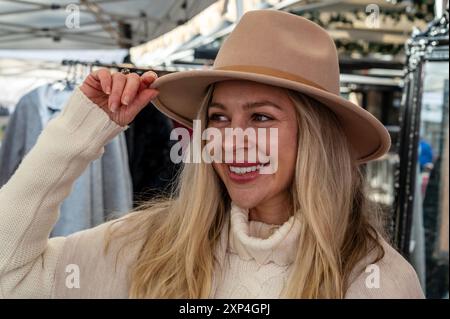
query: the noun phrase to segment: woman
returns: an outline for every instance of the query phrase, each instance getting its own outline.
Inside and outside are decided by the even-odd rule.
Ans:
[[[9,182],[0,191],[0,284],[2,297],[113,298],[279,298],[424,298],[413,268],[382,237],[373,220],[376,214],[370,207],[364,193],[364,183],[358,165],[381,157],[389,149],[390,139],[385,129],[373,116],[339,96],[339,70],[336,49],[328,34],[312,22],[291,14],[268,10],[247,12],[223,45],[212,70],[182,72],[155,79],[154,73],[146,73],[142,77],[100,70],[90,75],[71,98],[61,115],[51,122]],[[202,120],[202,127],[225,133],[227,128],[277,129],[276,143],[263,143],[259,136],[254,144],[248,137],[242,147],[246,156],[252,148],[264,149],[268,145],[267,161],[226,162],[218,161],[186,164],[171,197],[144,204],[126,217],[68,237],[48,239],[48,235],[57,218],[58,205],[69,193],[73,182],[91,161],[101,156],[104,144],[124,129],[151,99],[160,110],[183,124],[191,126],[194,119]],[[220,140],[220,147],[235,154],[239,145]],[[262,174],[265,165],[276,168],[269,174]]]

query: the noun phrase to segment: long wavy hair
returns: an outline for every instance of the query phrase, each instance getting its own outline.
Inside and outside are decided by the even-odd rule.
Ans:
[[[380,239],[382,227],[377,217],[379,212],[366,197],[364,178],[360,167],[355,161],[352,150],[334,113],[316,101],[297,92],[286,90],[296,107],[298,127],[298,146],[295,173],[290,190],[294,217],[300,220],[301,230],[298,242],[296,256],[290,276],[289,284],[282,293],[283,298],[344,298],[349,284],[349,277],[356,265],[372,252],[374,257],[373,263],[379,260],[385,255]],[[107,246],[118,237],[126,239],[122,251],[127,245],[139,242],[140,248],[137,258],[130,268],[131,284],[129,294],[130,298],[209,298],[213,287],[213,276],[215,271],[220,271],[216,266],[216,250],[221,233],[227,220],[230,204],[230,199],[222,182],[210,163],[185,164],[170,195],[143,203],[129,217],[122,219],[118,228],[114,227],[108,235]],[[207,110],[215,87],[211,85],[201,106],[198,116],[205,128],[207,124]]]

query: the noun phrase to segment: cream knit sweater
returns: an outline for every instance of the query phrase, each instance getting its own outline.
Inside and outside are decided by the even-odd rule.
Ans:
[[[297,220],[292,217],[281,226],[267,224],[255,221],[249,221],[248,212],[232,204],[230,230],[222,282],[217,289],[215,296],[217,298],[279,298],[282,289],[286,286],[290,269],[295,255],[296,242],[299,236],[300,226]]]
[[[73,94],[63,112],[50,122],[41,134],[34,148],[30,151],[8,183],[0,189],[0,298],[127,298],[129,285],[128,270],[139,250],[138,244],[128,249],[116,265],[116,254],[122,243],[118,241],[113,243],[109,251],[104,253],[104,235],[110,223],[103,224],[95,228],[77,233],[65,238],[48,238],[51,230],[57,219],[60,205],[71,190],[74,182],[92,161],[101,156],[107,143],[120,132],[127,129],[111,121],[108,116],[77,89]],[[223,271],[215,271],[214,286],[211,298],[277,298],[286,284],[292,264],[300,229],[298,221],[292,217],[280,227],[248,220],[248,212],[232,204],[229,222],[223,231],[217,254]],[[424,298],[414,269],[390,246],[384,241],[386,256],[376,264],[379,270],[379,287],[368,287],[367,280],[369,273],[365,273],[363,268],[355,270],[351,285],[347,293],[346,298]]]

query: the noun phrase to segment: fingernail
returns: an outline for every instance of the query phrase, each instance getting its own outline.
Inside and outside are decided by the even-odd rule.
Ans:
[[[118,104],[115,102],[114,103],[113,102],[111,106],[111,110],[114,114],[118,108]]]
[[[128,97],[124,97],[122,100],[122,104],[127,105],[129,104],[129,98]]]

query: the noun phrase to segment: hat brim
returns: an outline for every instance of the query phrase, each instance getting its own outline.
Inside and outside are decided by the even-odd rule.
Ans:
[[[182,124],[191,127],[207,91],[208,86],[213,83],[229,80],[247,80],[294,90],[309,96],[320,102],[334,112],[340,122],[345,134],[356,152],[357,162],[361,164],[379,158],[389,150],[391,143],[390,135],[384,126],[369,112],[338,95],[301,83],[272,76],[245,72],[222,70],[195,70],[174,73],[163,76],[155,81],[151,87],[159,90],[159,95],[154,101],[155,106],[164,114]]]

